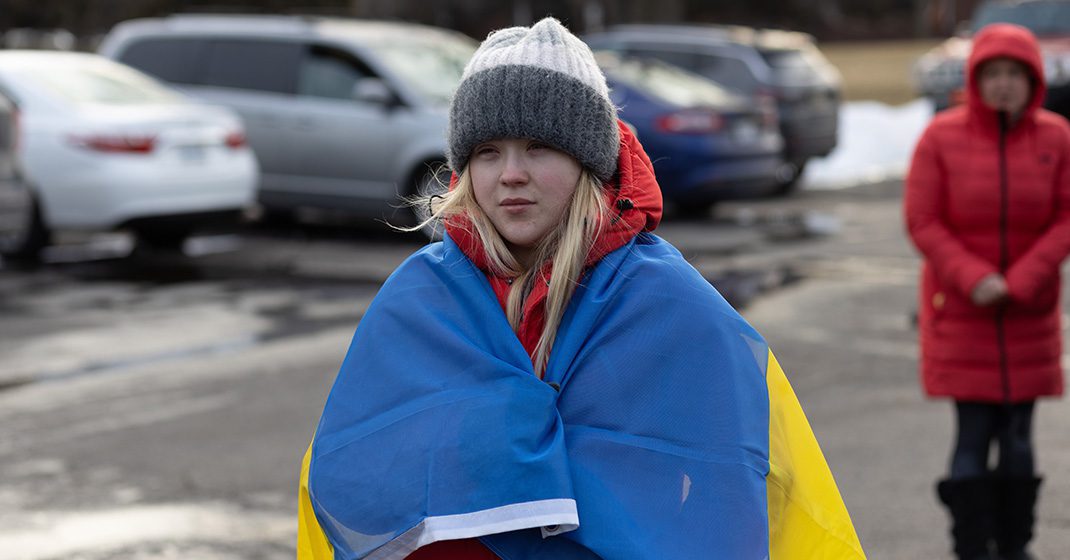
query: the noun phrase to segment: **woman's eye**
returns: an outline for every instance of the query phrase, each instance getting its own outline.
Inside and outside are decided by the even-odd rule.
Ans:
[[[482,146],[476,148],[475,153],[477,155],[491,155],[497,152],[493,147],[489,146]]]

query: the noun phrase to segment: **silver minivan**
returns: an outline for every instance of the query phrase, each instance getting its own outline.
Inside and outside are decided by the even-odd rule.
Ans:
[[[477,43],[468,37],[452,31],[415,24],[318,17],[241,15],[177,15],[164,18],[131,20],[118,24],[102,41],[99,53],[148,73],[199,99],[236,109],[245,122],[249,142],[261,163],[260,202],[266,211],[282,213],[308,208],[406,221],[407,214],[398,212],[401,197],[413,195],[430,181],[445,159],[448,102]]]

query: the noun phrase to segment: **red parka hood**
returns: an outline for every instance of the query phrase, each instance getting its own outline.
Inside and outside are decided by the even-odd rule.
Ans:
[[[612,217],[610,226],[605,228],[594,244],[587,260],[589,266],[596,263],[609,253],[624,245],[640,232],[654,230],[660,222],[663,209],[661,190],[656,180],[651,161],[639,142],[626,124],[618,121],[621,138],[618,159],[618,171],[605,188]],[[478,236],[461,220],[452,219],[445,227],[448,234],[477,266],[486,271],[488,267],[486,256]],[[456,174],[451,181],[451,186],[456,183]]]
[[[1044,77],[1042,57],[1036,37],[1026,28],[1014,24],[998,23],[986,26],[978,32],[974,39],[972,48],[967,64],[967,98],[971,115],[979,118],[981,123],[992,123],[995,127],[998,122],[995,111],[985,105],[981,99],[978,81],[978,71],[982,63],[994,58],[1005,57],[1019,61],[1026,65],[1033,78],[1032,98],[1022,116],[1023,119],[1031,117],[1042,104],[1046,94],[1046,85]]]

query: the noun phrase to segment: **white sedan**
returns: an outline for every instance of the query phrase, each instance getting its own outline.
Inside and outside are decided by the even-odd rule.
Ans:
[[[96,55],[49,51],[0,51],[0,87],[20,107],[20,150],[25,171],[34,191],[37,224],[47,235],[28,238],[40,246],[46,245],[53,231],[104,231],[128,228],[149,244],[176,248],[193,230],[210,222],[235,220],[254,202],[259,170],[254,154],[247,144],[241,120],[229,109],[197,103],[136,70]],[[41,247],[22,247],[24,253]]]

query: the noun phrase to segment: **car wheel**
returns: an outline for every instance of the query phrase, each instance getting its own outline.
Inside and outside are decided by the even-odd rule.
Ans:
[[[802,161],[790,162],[785,163],[782,168],[778,173],[778,185],[774,195],[781,196],[786,196],[791,194],[797,190],[806,167],[807,161],[802,159]]]
[[[295,211],[289,208],[273,207],[262,207],[259,216],[255,221],[259,225],[269,228],[276,228],[285,229],[292,228],[298,224],[298,217]]]
[[[676,215],[685,220],[705,220],[711,218],[711,211],[714,205],[712,202],[688,202],[686,203],[678,203],[673,206],[674,211]]]
[[[7,238],[0,238],[0,256],[8,260],[21,261],[34,261],[38,260],[43,249],[51,243],[51,231],[44,222],[41,209],[35,198],[31,198],[30,204],[29,221],[23,233]]]
[[[164,250],[171,252],[182,252],[185,241],[191,234],[191,228],[187,225],[157,225],[144,227],[135,231],[138,244],[150,249]]]

